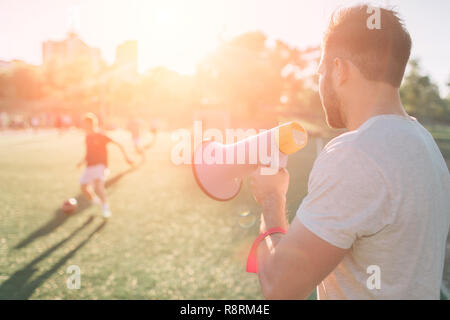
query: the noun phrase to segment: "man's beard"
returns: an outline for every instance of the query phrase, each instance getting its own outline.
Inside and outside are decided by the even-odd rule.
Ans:
[[[338,129],[346,127],[344,122],[342,118],[341,109],[342,105],[340,100],[333,86],[331,81],[331,77],[327,76],[323,80],[324,82],[323,87],[323,91],[321,96],[321,100],[326,116],[326,121],[329,127]]]

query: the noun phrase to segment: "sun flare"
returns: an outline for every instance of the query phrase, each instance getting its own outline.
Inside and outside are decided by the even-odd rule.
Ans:
[[[207,53],[211,51],[217,46],[220,34],[223,29],[224,23],[213,19],[207,13],[208,9],[197,6],[188,6],[179,1],[177,6],[164,4],[160,4],[150,7],[150,4],[140,1],[137,7],[140,16],[137,34],[137,38],[139,45],[139,53],[140,71],[145,70],[157,64],[162,65],[183,74],[193,74],[197,64]],[[213,6],[211,9],[217,10]]]

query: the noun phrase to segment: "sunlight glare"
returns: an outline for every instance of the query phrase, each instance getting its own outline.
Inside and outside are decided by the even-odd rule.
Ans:
[[[194,74],[197,63],[218,45],[220,32],[223,28],[224,22],[219,19],[215,19],[212,15],[208,14],[208,10],[218,10],[213,4],[197,3],[197,5],[187,4],[180,1],[176,6],[164,3],[150,4],[147,2],[139,2],[137,9],[140,16],[139,23],[139,29],[137,33],[137,38],[139,45],[139,60],[140,71],[159,65],[161,65],[183,74]]]

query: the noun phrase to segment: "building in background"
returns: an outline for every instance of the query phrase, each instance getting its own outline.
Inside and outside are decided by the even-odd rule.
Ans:
[[[42,44],[42,54],[44,67],[51,64],[58,67],[79,62],[88,63],[88,64],[94,73],[100,71],[104,64],[101,55],[100,49],[91,47],[82,41],[75,32],[69,32],[67,38],[61,41],[47,41]]]
[[[21,60],[15,59],[14,60],[8,61],[0,60],[0,72],[7,72],[11,71],[15,68],[20,67],[27,67],[36,68],[36,66],[29,64]]]

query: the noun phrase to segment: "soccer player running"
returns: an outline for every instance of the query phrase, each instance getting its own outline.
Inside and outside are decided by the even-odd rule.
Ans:
[[[380,7],[380,28],[368,28],[369,9],[365,4],[339,10],[334,13],[322,43],[322,55],[319,67],[319,92],[329,127],[344,128],[350,130],[330,141],[315,161],[308,183],[308,192],[289,227],[286,217],[286,196],[289,180],[288,172],[284,169],[274,176],[253,174],[251,184],[255,198],[262,206],[261,232],[278,226],[289,230],[285,233],[273,233],[262,240],[257,250],[258,274],[264,297],[275,299],[305,299],[316,287],[318,299],[439,299],[444,262],[446,239],[449,231],[450,215],[450,180],[448,168],[432,136],[416,119],[408,116],[401,103],[399,89],[410,53],[412,39],[395,12]]]
[[[133,143],[136,153],[138,153],[145,160],[145,156],[142,144],[141,137],[141,124],[138,118],[131,118],[129,122],[127,127],[131,135]]]
[[[110,143],[114,144],[119,147],[127,163],[132,165],[133,163],[126,154],[125,150],[121,144],[113,140],[109,137],[99,132],[98,125],[98,119],[94,114],[90,113],[85,116],[83,122],[83,126],[86,133],[85,144],[86,142],[86,154],[84,159],[79,162],[77,166],[80,167],[86,163],[86,167],[80,179],[81,190],[88,200],[97,204],[101,204],[102,208],[102,215],[104,218],[108,218],[112,215],[108,204],[104,185],[106,176],[108,172],[108,165],[107,144]]]
[[[145,151],[149,149],[154,143],[156,139],[157,129],[156,131],[156,126],[151,126],[150,131],[153,135],[151,140],[144,144],[142,140],[142,121],[137,118],[131,118],[128,123],[127,127],[131,135],[133,143],[136,153],[140,155],[143,161],[145,161]]]

